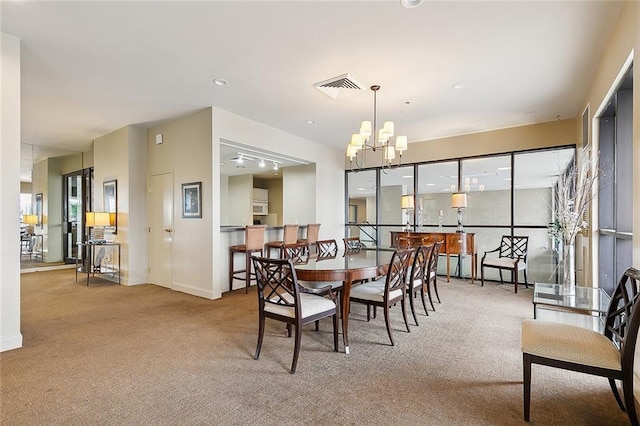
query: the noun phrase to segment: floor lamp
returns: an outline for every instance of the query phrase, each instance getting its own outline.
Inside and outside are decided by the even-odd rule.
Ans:
[[[458,223],[456,232],[460,233],[464,233],[463,226],[463,217],[462,210],[467,207],[467,193],[452,193],[452,202],[451,207],[457,209],[457,219]]]

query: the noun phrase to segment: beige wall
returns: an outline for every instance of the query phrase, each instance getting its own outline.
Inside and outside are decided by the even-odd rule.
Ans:
[[[146,129],[131,126],[127,126],[96,139],[93,145],[94,157],[94,211],[104,211],[103,194],[103,185],[105,181],[117,180],[117,234],[105,233],[105,239],[121,243],[121,256],[120,260],[121,274],[121,283],[129,285],[138,284],[147,282],[147,264],[146,205]]]
[[[282,181],[283,214],[282,216],[283,224],[296,224],[305,225],[311,223],[315,223],[316,211],[316,181],[315,164],[310,164],[284,168],[282,171],[283,176]]]
[[[212,172],[212,108],[207,108],[197,112],[165,123],[149,129],[147,138],[148,168],[148,175],[172,172],[175,187],[173,193],[174,198],[173,225],[173,289],[208,298],[215,298],[220,296],[219,284],[214,282],[212,275],[214,260],[212,246],[214,241],[212,232],[214,208],[219,219],[219,190],[214,202]],[[182,203],[181,184],[191,182],[202,182],[202,218],[182,218]],[[163,134],[163,143],[158,146],[155,142],[156,134]]]

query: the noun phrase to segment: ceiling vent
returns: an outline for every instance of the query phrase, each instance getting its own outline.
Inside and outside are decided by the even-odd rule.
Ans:
[[[315,87],[327,95],[335,99],[341,96],[357,92],[363,90],[363,86],[347,73],[318,83],[313,84]]]

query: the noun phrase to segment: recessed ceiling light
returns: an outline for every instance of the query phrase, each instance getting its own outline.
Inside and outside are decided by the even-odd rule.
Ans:
[[[409,179],[409,178],[413,178],[413,175],[403,175],[402,178]]]
[[[317,122],[314,120],[306,120],[306,123],[310,125],[314,124]]]
[[[423,3],[424,0],[401,0],[401,3],[403,7],[408,8],[413,8],[418,6]]]
[[[425,184],[425,186],[434,186],[437,184],[433,183],[429,183]]]
[[[363,191],[366,189],[362,187],[361,188],[357,188],[358,191]]]
[[[223,79],[219,79],[217,78],[213,80],[213,82],[214,84],[220,86],[225,86],[229,84],[228,81],[227,81]]]
[[[463,89],[467,87],[467,83],[463,82],[458,82],[454,84],[453,84],[452,88],[455,89]]]
[[[498,170],[511,170],[511,167],[509,166],[504,166],[506,167],[500,167],[496,169]]]

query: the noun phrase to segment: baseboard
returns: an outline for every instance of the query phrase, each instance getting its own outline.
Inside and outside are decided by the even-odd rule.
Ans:
[[[13,335],[0,338],[0,352],[21,348],[23,341],[23,337],[21,333],[18,333]]]
[[[221,297],[220,292],[216,293],[212,290],[205,290],[187,285],[173,282],[172,289],[178,291],[182,292],[196,296],[205,298],[213,300]]]

